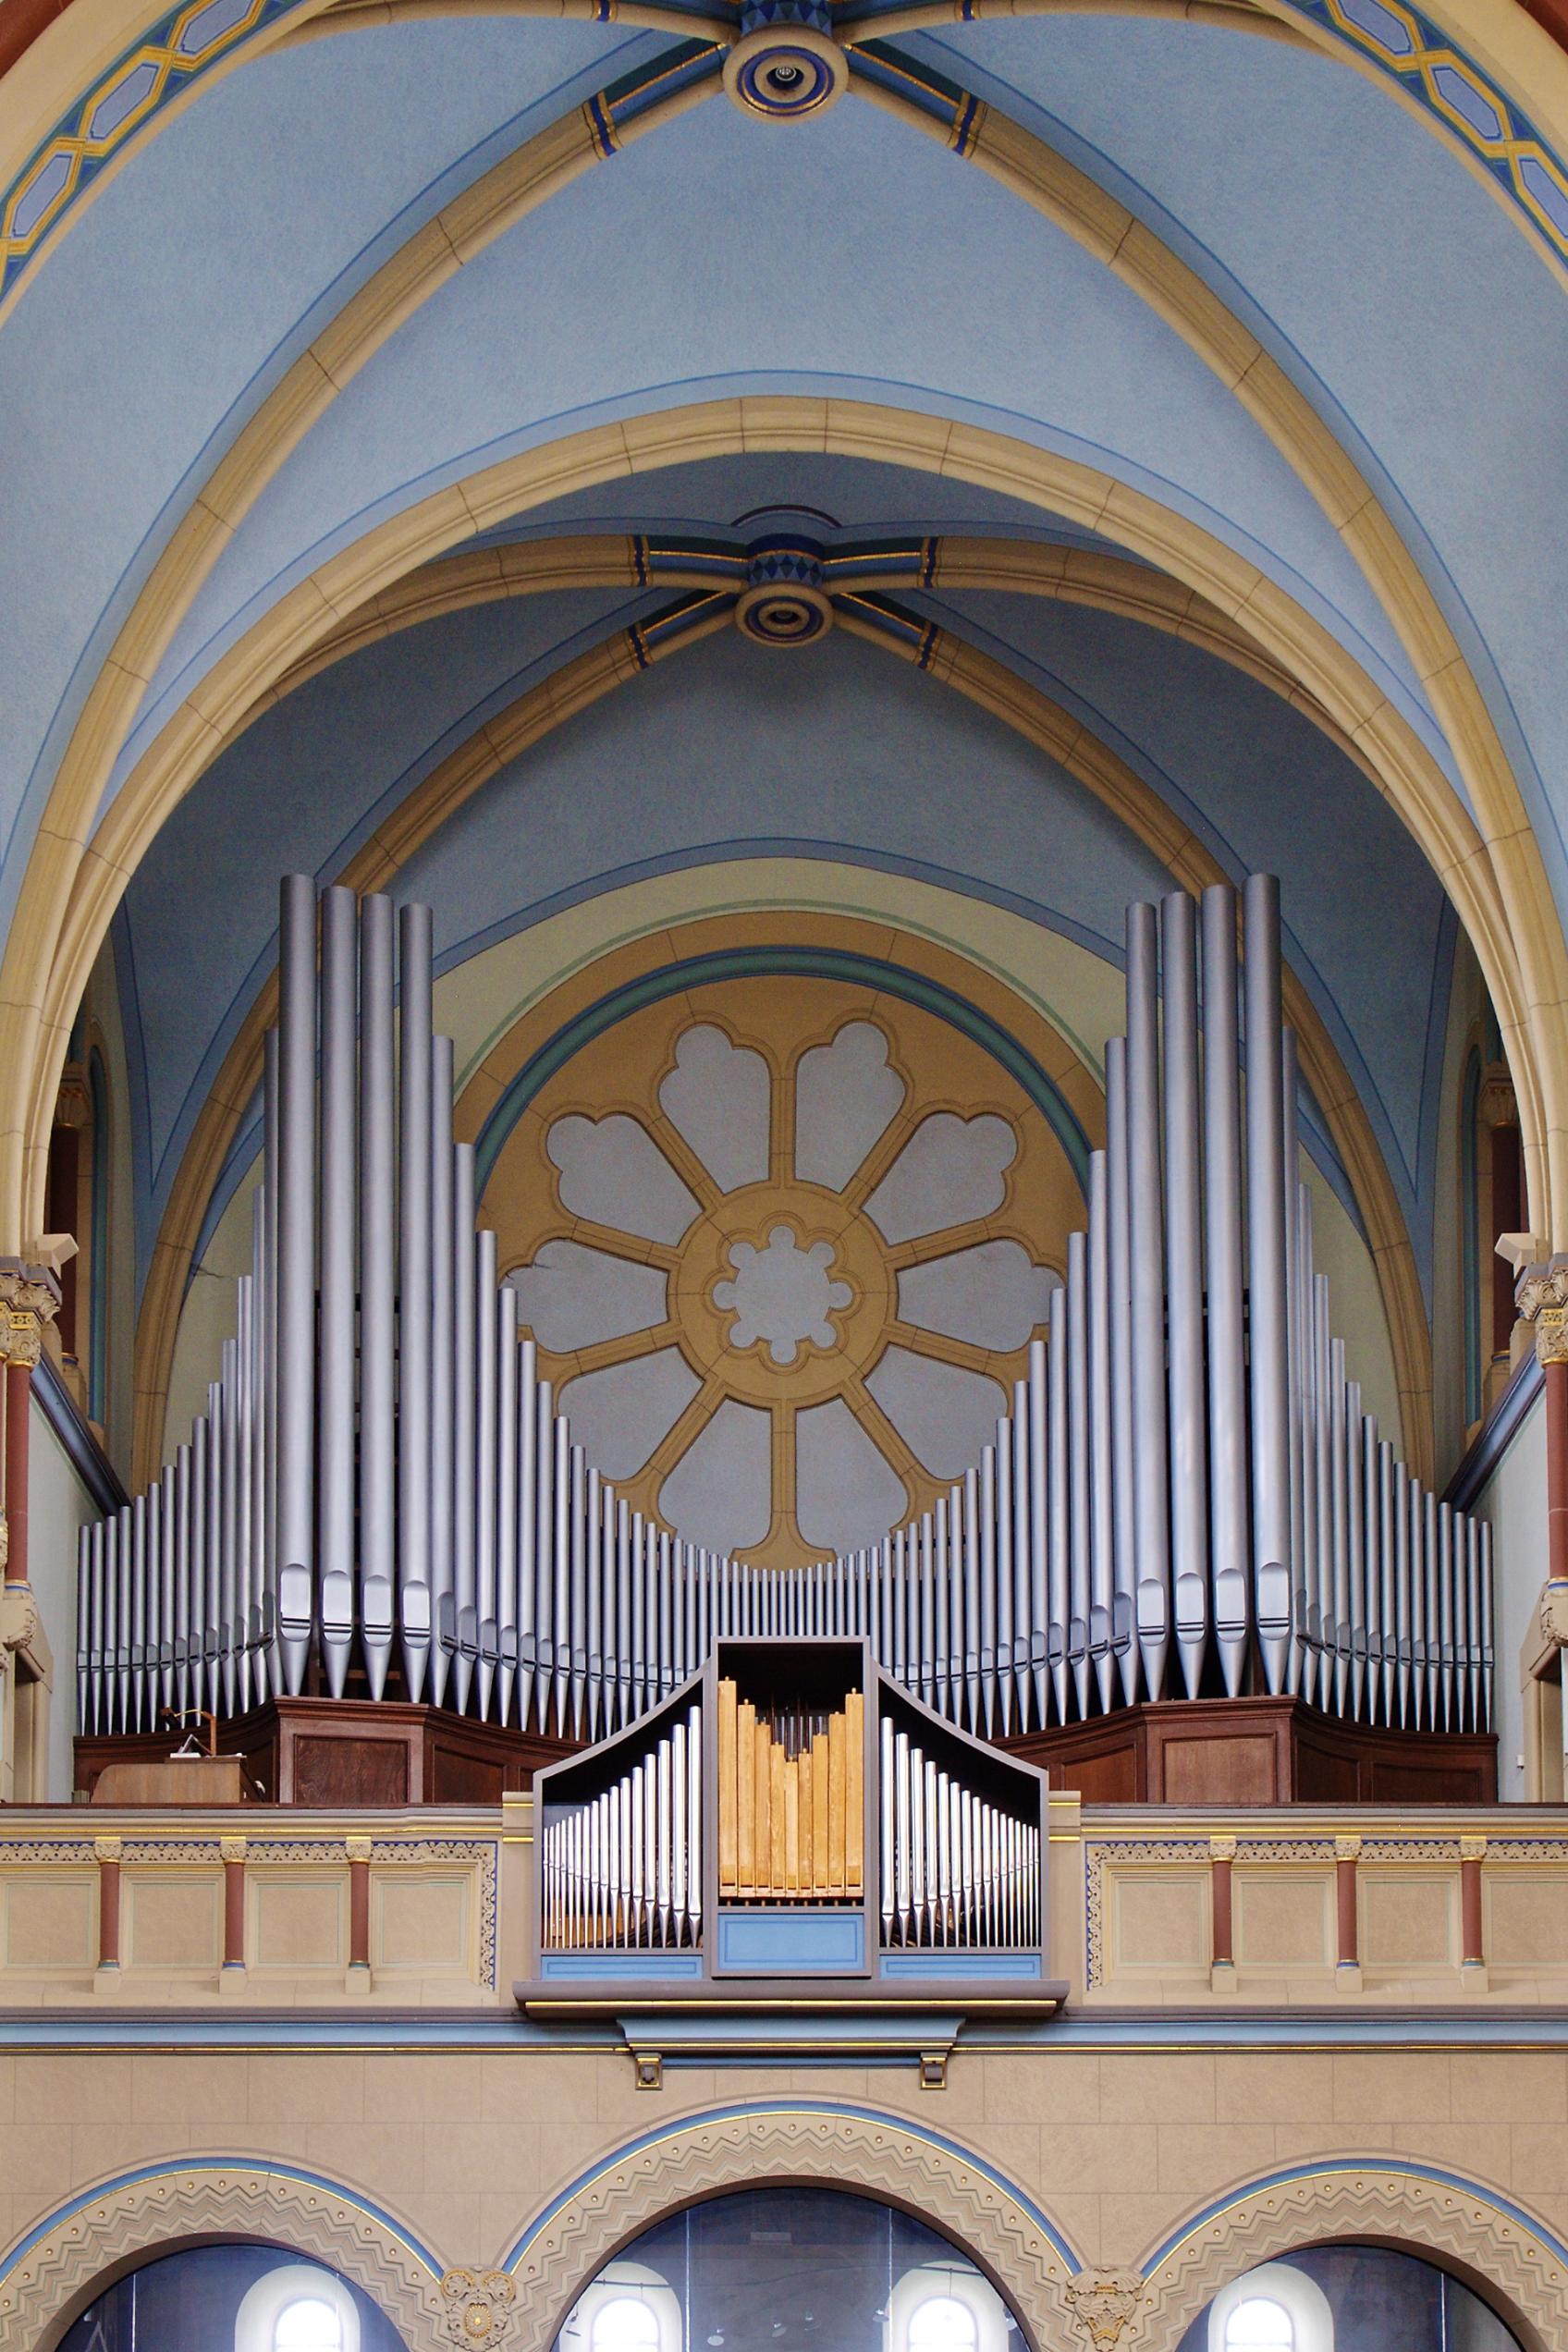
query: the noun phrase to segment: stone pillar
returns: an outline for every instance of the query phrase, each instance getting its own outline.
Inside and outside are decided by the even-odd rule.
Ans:
[[[1533,1329],[1537,1355],[1543,1371],[1547,1462],[1548,1574],[1540,1602],[1540,1627],[1547,1643],[1562,1653],[1568,1650],[1568,1256],[1559,1255],[1543,1263],[1523,1264],[1518,1251],[1504,1249],[1505,1236],[1498,1249],[1520,1266],[1514,1296],[1521,1319]],[[1563,1709],[1563,1739],[1568,1746],[1568,1705]],[[1546,1785],[1545,1757],[1537,1759]]]
[[[1237,1843],[1234,1835],[1215,1835],[1209,1839],[1212,1926],[1211,1990],[1218,1992],[1233,1992],[1237,1987],[1233,1950],[1233,1927],[1231,1875]]]
[[[122,1841],[116,1836],[103,1836],[94,1839],[94,1853],[99,1868],[99,1950],[94,1990],[110,1991],[117,1987],[120,1968],[120,1915]]]
[[[1335,1841],[1337,1938],[1336,1989],[1353,1992],[1361,1990],[1362,1978],[1359,1957],[1358,1868],[1361,1842],[1359,1835],[1339,1835]]]
[[[227,1992],[243,1991],[246,1978],[246,1871],[247,1840],[242,1835],[220,1839],[220,1851],[225,1879],[224,1950],[220,1989]]]
[[[346,1987],[351,1991],[369,1991],[371,1983],[370,1956],[370,1866],[373,1840],[367,1835],[349,1835],[346,1841],[349,1870],[349,1959]]]
[[[1482,1870],[1488,1843],[1485,1834],[1461,1836],[1461,1877],[1462,1978],[1466,1991],[1486,1991],[1488,1982],[1485,1949],[1482,1885]]]
[[[4,1513],[6,1531],[5,1581],[8,1585],[28,1585],[28,1512],[31,1378],[42,1354],[43,1327],[57,1314],[61,1293],[58,1275],[50,1265],[0,1257],[0,1360],[4,1365]],[[64,1249],[56,1239],[46,1245],[57,1258],[72,1254],[74,1243]]]

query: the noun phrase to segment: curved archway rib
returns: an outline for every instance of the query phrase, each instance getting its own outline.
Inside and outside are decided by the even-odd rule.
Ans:
[[[1019,127],[983,111],[968,144],[983,168],[1076,238],[1183,336],[1274,441],[1334,523],[1397,625],[1457,757],[1480,820],[1479,835],[1410,729],[1337,645],[1276,584],[1139,493],[966,425],[781,396],[715,404],[712,436],[668,418],[602,429],[557,445],[559,466],[521,459],[519,492],[505,489],[514,460],[417,506],[316,570],[196,687],[124,787],[142,834],[287,668],[259,657],[259,640],[288,647],[288,659],[413,562],[484,529],[519,507],[615,472],[740,446],[823,448],[840,416],[846,447],[920,469],[953,472],[1062,512],[1113,537],[1234,613],[1358,744],[1455,900],[1481,961],[1516,1072],[1534,1225],[1547,1234],[1568,1223],[1568,1113],[1561,1099],[1568,1065],[1568,957],[1517,786],[1481,696],[1429,589],[1366,483],[1292,381],[1192,271],[1097,186]],[[119,888],[109,822],[92,840],[92,820],[147,679],[228,534],[311,423],[412,307],[502,230],[594,160],[595,131],[581,118],[561,124],[505,160],[391,260],[314,343],[223,457],[128,619],[62,761],[28,865],[1,976],[0,1071],[27,1109],[21,1127],[0,1138],[0,1225],[17,1247],[40,1216],[50,1111],[71,1011]],[[710,80],[653,105],[627,127],[634,136],[706,94]],[[866,91],[918,129],[947,135],[907,99]]]
[[[473,793],[565,720],[657,661],[665,660],[729,622],[724,615],[651,646],[635,627],[575,657],[484,723],[444,759],[332,878],[361,892],[389,888],[402,866]],[[1367,1116],[1322,1017],[1298,975],[1286,967],[1284,1010],[1298,1036],[1302,1066],[1345,1168],[1366,1230],[1390,1337],[1401,1402],[1404,1457],[1416,1476],[1427,1477],[1432,1455],[1430,1341],[1415,1256],[1400,1206]],[[135,1475],[138,1484],[156,1476],[164,1447],[164,1415],[181,1301],[202,1219],[261,1072],[263,1039],[276,1012],[276,974],[260,990],[231,1046],[181,1158],[150,1266],[137,1332]],[[925,640],[919,666],[1042,749],[1098,799],[1161,861],[1177,883],[1194,891],[1231,876],[1135,772],[1075,717],[1000,662],[943,628]],[[874,646],[910,661],[916,652],[882,630],[844,614],[839,625]]]

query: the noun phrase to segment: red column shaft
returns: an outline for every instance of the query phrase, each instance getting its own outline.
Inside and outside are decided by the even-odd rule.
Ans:
[[[1466,1966],[1483,1966],[1485,1961],[1482,1905],[1482,1860],[1477,1857],[1462,1858],[1462,1959]]]
[[[246,1867],[243,1859],[226,1859],[224,1864],[225,1879],[225,1934],[224,1965],[227,1968],[245,1966],[245,1889]]]
[[[368,1860],[351,1859],[349,1865],[350,1890],[349,1909],[349,1963],[352,1966],[368,1968],[370,1957],[370,1868]]]
[[[20,1585],[28,1582],[28,1510],[31,1366],[11,1360],[6,1364],[4,1498],[8,1538],[5,1582]]]
[[[1568,1361],[1549,1360],[1544,1365],[1547,1452],[1549,1576],[1551,1581],[1568,1583]]]
[[[1213,1959],[1215,1966],[1233,1965],[1233,1949],[1231,1862],[1228,1857],[1214,1856],[1211,1860],[1211,1885],[1213,1925]]]
[[[100,1856],[99,1966],[116,1969],[120,1964],[120,1860],[116,1857]]]
[[[1338,1941],[1338,1963],[1342,1966],[1359,1966],[1357,1863],[1355,1859],[1341,1857],[1336,1862]]]

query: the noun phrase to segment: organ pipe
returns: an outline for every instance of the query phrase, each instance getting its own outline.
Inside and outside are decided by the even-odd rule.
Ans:
[[[1493,1611],[1490,1531],[1424,1492],[1362,1403],[1313,1258],[1311,1204],[1297,1166],[1293,1043],[1281,1025],[1278,886],[1255,876],[1242,899],[1223,886],[1129,913],[1126,1037],[1108,1048],[1106,1149],[1091,1156],[1089,1212],[994,1437],[971,1472],[909,1525],[851,1557],[778,1572],[711,1554],[631,1509],[575,1442],[475,1214],[472,1146],[452,1140],[452,1043],[432,1034],[429,913],[379,897],[328,891],[319,914],[307,879],[283,885],[279,1026],[265,1050],[263,1159],[235,1327],[205,1411],[151,1493],[91,1530],[78,1559],[78,1704],[85,1732],[150,1729],[170,1703],[233,1712],[304,1681],[312,1656],[338,1695],[357,1658],[380,1698],[396,1648],[407,1694],[574,1740],[618,1731],[668,1698],[724,1634],[790,1639],[865,1633],[881,1665],[927,1705],[983,1736],[1044,1727],[1163,1693],[1172,1643],[1189,1697],[1213,1660],[1228,1691],[1298,1689],[1331,1715],[1426,1730],[1480,1731],[1489,1722]],[[1015,1834],[897,1750],[895,1854],[877,1897],[907,1938],[1018,1923],[1029,1900]],[[691,1725],[623,1799],[582,1828],[640,1932],[679,1935],[699,1902]],[[784,1874],[816,1883],[815,1782],[783,1782]],[[658,1884],[643,1840],[662,1819],[686,1822],[683,1874]],[[564,1918],[604,1925],[563,1843],[557,1896]],[[966,1839],[993,1858],[972,1882],[956,1860]]]

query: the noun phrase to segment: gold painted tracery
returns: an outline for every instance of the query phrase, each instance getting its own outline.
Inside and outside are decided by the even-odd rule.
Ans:
[[[676,1348],[698,1386],[640,1468],[614,1481],[631,1507],[661,1525],[660,1488],[729,1398],[769,1415],[773,1508],[766,1536],[742,1555],[765,1566],[796,1566],[822,1551],[799,1526],[795,1498],[797,1415],[812,1406],[840,1398],[905,1491],[900,1521],[931,1508],[951,1482],[923,1461],[867,1384],[891,1347],[997,1383],[999,1411],[1026,1366],[1027,1342],[1002,1352],[918,1322],[900,1310],[900,1274],[990,1241],[1015,1243],[1033,1263],[1062,1271],[1066,1234],[1082,1218],[1082,1198],[1065,1153],[1041,1113],[983,1047],[928,1011],[847,982],[793,976],[725,980],[640,1010],[583,1048],[535,1097],[502,1151],[484,1199],[505,1270],[530,1265],[547,1242],[568,1240],[666,1273],[664,1320],[570,1352],[540,1348],[540,1364],[570,1415],[572,1379]],[[676,1067],[676,1046],[695,1026],[712,1027],[766,1063],[769,1089],[767,1176],[726,1191],[659,1106],[659,1089]],[[904,1099],[840,1189],[802,1177],[796,1167],[797,1077],[803,1057],[858,1022],[881,1031]],[[866,1208],[925,1121],[937,1115],[1003,1121],[1015,1139],[1001,1204],[982,1215],[901,1238],[886,1238]],[[676,1242],[574,1215],[549,1139],[566,1119],[633,1119],[692,1194],[699,1212]],[[848,1295],[829,1309],[832,1345],[802,1340],[790,1362],[777,1362],[766,1340],[737,1345],[738,1316],[724,1300],[738,1250],[765,1249],[772,1234],[788,1231],[798,1249],[832,1248],[831,1275]]]

